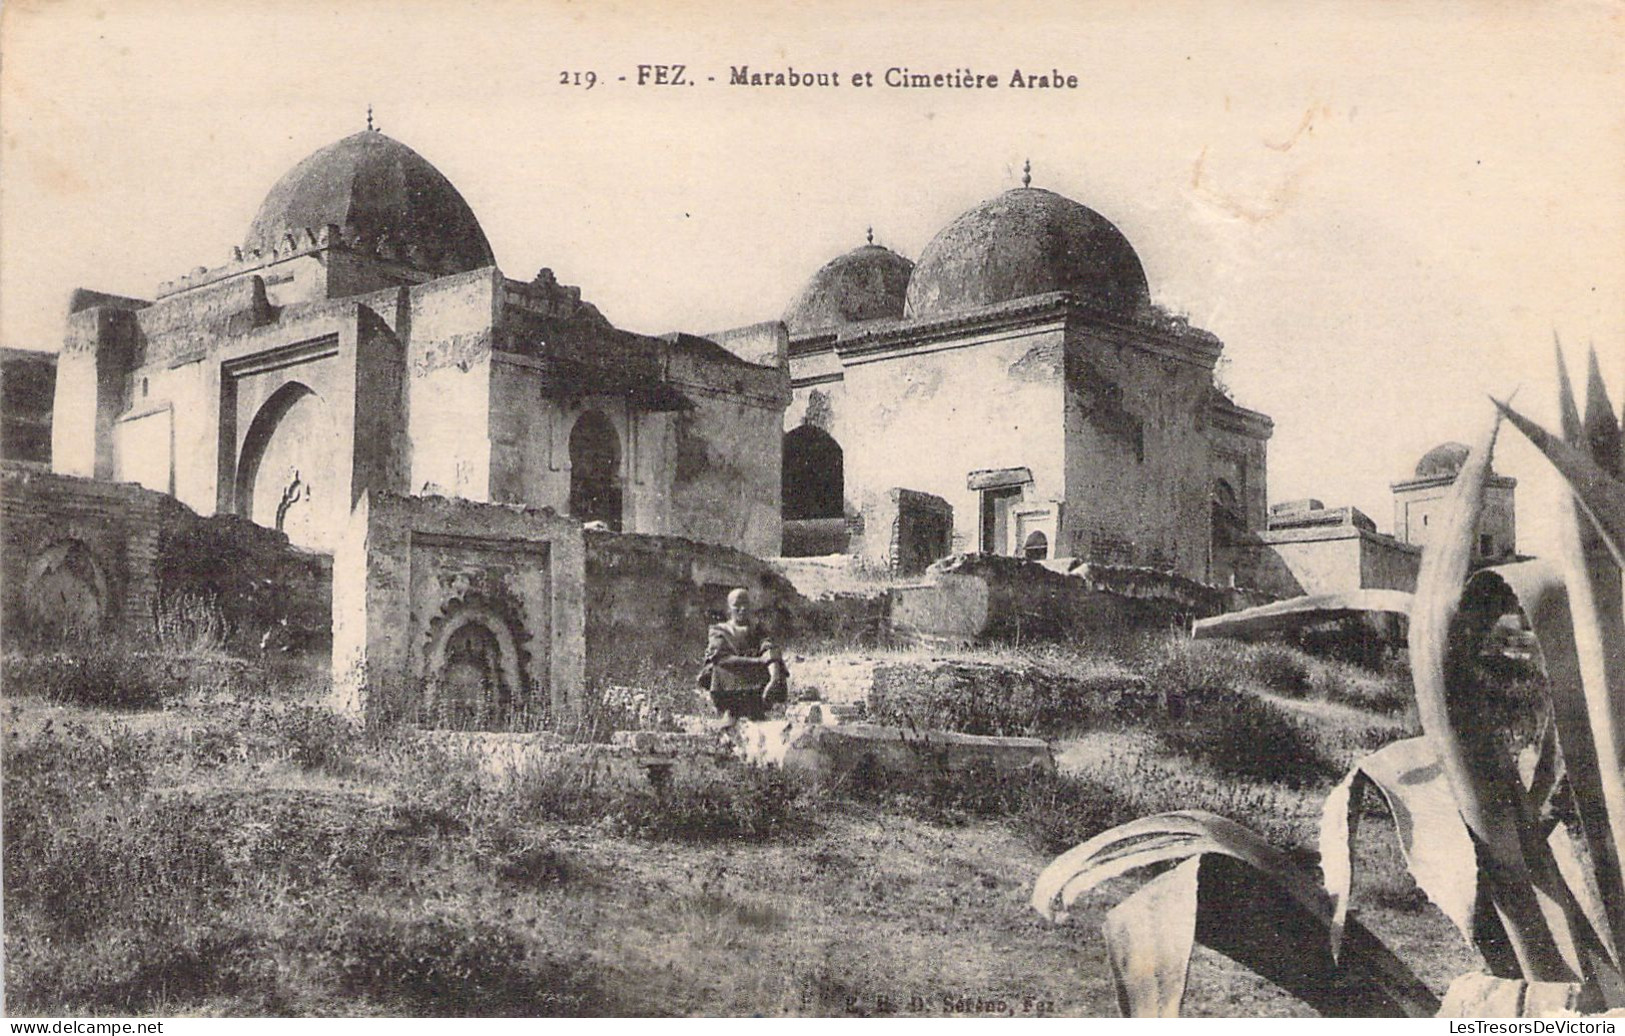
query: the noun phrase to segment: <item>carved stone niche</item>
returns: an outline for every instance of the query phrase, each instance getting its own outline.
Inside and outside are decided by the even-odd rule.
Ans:
[[[529,660],[520,608],[496,595],[473,593],[451,600],[428,626],[424,651],[423,694],[420,707],[420,725],[449,729],[488,730],[509,728],[531,705],[528,680]]]
[[[108,592],[106,580],[90,549],[79,540],[62,540],[48,546],[30,566],[24,594],[25,614],[35,631],[64,637],[94,633],[103,627],[108,605]]]

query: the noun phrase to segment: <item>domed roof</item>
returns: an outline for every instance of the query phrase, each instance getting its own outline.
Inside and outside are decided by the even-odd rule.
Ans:
[[[816,272],[784,314],[783,321],[793,333],[877,319],[898,318],[903,315],[905,296],[914,264],[904,257],[884,247],[869,243],[831,260]]]
[[[1461,443],[1452,441],[1441,444],[1428,451],[1418,462],[1415,469],[1415,477],[1420,478],[1447,477],[1454,478],[1460,471],[1470,452],[1469,447]]]
[[[1109,220],[1083,205],[1048,190],[1026,187],[1010,190],[967,211],[938,233],[922,254],[907,292],[907,315],[925,317],[1050,292],[1069,291],[1088,304],[1122,315],[1130,315],[1149,302],[1149,289],[1141,263],[1127,239]]]
[[[443,272],[461,272],[493,265],[495,260],[485,236],[470,207],[448,179],[411,148],[376,131],[366,130],[350,135],[313,153],[282,177],[266,196],[246,237],[245,248],[267,252],[278,246],[286,233],[337,225],[345,243],[370,249],[387,242],[402,261]]]

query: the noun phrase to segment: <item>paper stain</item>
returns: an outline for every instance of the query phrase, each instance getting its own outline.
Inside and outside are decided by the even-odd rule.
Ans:
[[[1190,188],[1200,199],[1229,217],[1255,224],[1266,223],[1280,216],[1296,197],[1298,184],[1306,170],[1301,166],[1293,168],[1272,188],[1258,198],[1245,198],[1210,184],[1205,171],[1208,149],[1205,145],[1193,165]]]
[[[1322,104],[1311,104],[1305,112],[1299,124],[1286,139],[1278,143],[1264,140],[1265,146],[1280,152],[1288,151],[1306,134],[1312,134],[1316,119],[1333,115],[1329,106]]]
[[[74,170],[72,166],[57,159],[47,152],[39,151],[29,156],[31,166],[29,173],[41,189],[48,193],[70,197],[90,192],[90,183]]]

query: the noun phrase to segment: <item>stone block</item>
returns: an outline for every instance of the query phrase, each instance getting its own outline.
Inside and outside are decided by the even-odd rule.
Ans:
[[[1033,771],[1054,772],[1055,764],[1049,744],[1041,739],[979,736],[934,730],[916,731],[892,726],[858,723],[835,725],[814,725],[785,730],[782,765],[827,777],[846,775],[856,771],[883,774],[905,780],[927,778],[937,774],[972,771],[1002,773]]]
[[[842,703],[811,701],[795,703],[787,709],[787,718],[792,722],[802,726],[815,725],[833,726],[862,721],[867,714],[866,704],[862,701]]]
[[[643,755],[656,756],[685,756],[718,754],[720,742],[716,735],[703,732],[668,732],[662,731],[624,730],[613,733],[611,741],[612,746]]]

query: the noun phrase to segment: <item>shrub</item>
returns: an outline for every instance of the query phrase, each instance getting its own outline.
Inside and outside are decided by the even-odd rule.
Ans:
[[[978,661],[905,662],[876,667],[868,707],[877,722],[982,735],[1063,737],[1107,722],[1114,723],[1154,708],[1155,699],[1143,680],[1114,663],[1094,661],[1066,666],[1028,660],[993,663]]]
[[[675,841],[764,840],[798,832],[804,824],[798,804],[806,790],[799,777],[779,769],[741,765],[716,774],[696,775],[680,770],[658,785],[628,787],[605,783],[588,754],[561,753],[537,764],[520,776],[508,801],[521,817],[541,816],[571,822],[601,822],[617,832],[634,836]]]
[[[351,721],[327,708],[309,705],[295,705],[269,713],[266,729],[275,740],[284,746],[288,759],[304,770],[322,770],[338,773],[347,771],[352,767],[361,739],[361,732]]]
[[[1160,729],[1159,736],[1170,748],[1228,774],[1298,785],[1336,776],[1336,769],[1319,753],[1313,737],[1304,725],[1276,706],[1251,694],[1235,693],[1223,699],[1209,699],[1201,709],[1188,712],[1182,720]]]
[[[602,1000],[591,970],[583,962],[564,962],[532,951],[522,939],[502,925],[480,920],[468,921],[447,917],[404,918],[365,910],[342,918],[318,933],[315,948],[344,995],[366,997],[393,1009],[399,1007],[413,1014],[435,1016],[565,1016],[592,1013]]]
[[[4,682],[9,695],[37,696],[53,703],[112,709],[152,709],[164,704],[165,690],[143,658],[112,649],[92,647],[80,652],[57,651],[46,654],[7,654],[4,660]]]
[[[247,1013],[262,1015],[276,1012],[280,1001],[276,963],[266,956],[263,942],[255,933],[228,923],[209,923],[195,930],[165,932],[117,927],[99,932],[68,954],[21,939],[7,949],[7,1004],[21,1015],[61,1013],[137,1015],[174,1012],[176,1006],[200,1003],[211,997],[230,997],[249,1007]]]
[[[69,651],[61,650],[44,653],[7,653],[3,660],[3,679],[8,695],[39,697],[58,704],[125,710],[155,709],[190,697],[254,697],[263,693],[270,679],[266,670],[258,664],[221,655],[188,655],[140,650],[116,643],[93,642]]]
[[[160,600],[155,610],[154,629],[156,642],[166,651],[181,654],[213,653],[222,649],[230,635],[227,622],[216,595],[211,593],[185,592],[169,595]]]
[[[1244,667],[1241,660],[1245,658],[1248,646],[1226,641],[1194,641],[1182,636],[1174,636],[1152,644],[1138,661],[1140,670],[1153,689],[1162,696],[1171,714],[1177,717],[1187,708],[1198,707],[1213,701],[1225,702],[1233,698]]]
[[[1280,695],[1294,698],[1301,697],[1311,689],[1311,676],[1309,668],[1300,654],[1288,648],[1278,645],[1261,645],[1254,650],[1248,662],[1248,669],[1264,687]]]

